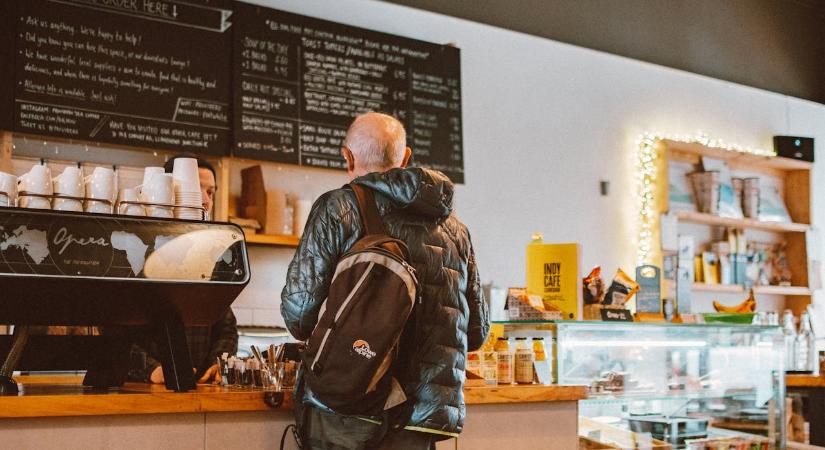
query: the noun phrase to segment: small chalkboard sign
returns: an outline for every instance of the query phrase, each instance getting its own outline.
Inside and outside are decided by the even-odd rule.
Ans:
[[[633,314],[627,309],[623,309],[603,308],[601,311],[601,316],[603,321],[634,322]]]
[[[650,313],[661,314],[662,310],[661,297],[661,272],[660,268],[652,265],[643,265],[636,268],[636,282],[640,285],[640,289],[636,297],[637,313]]]

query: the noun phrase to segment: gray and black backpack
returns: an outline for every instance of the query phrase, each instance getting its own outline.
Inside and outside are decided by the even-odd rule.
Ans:
[[[319,315],[319,320],[307,344],[307,349],[303,357],[304,380],[316,399],[338,413],[355,415],[386,416],[386,412],[411,403],[394,375],[401,336],[418,299],[418,284],[414,270],[408,262],[409,252],[405,243],[388,235],[377,209],[372,190],[362,186],[351,184],[357,199],[365,235],[338,261],[326,300]]]

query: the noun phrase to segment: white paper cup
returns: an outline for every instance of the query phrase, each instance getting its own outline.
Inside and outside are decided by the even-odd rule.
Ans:
[[[195,158],[178,158],[174,160],[172,173],[175,181],[179,187],[178,190],[182,192],[201,192],[197,161]]]

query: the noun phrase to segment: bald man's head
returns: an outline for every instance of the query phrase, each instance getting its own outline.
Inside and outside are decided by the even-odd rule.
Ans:
[[[351,179],[373,172],[383,172],[393,168],[405,167],[410,155],[410,151],[406,144],[406,133],[402,124],[395,118],[385,114],[370,112],[356,117],[347,132],[342,153],[347,161],[349,174]]]

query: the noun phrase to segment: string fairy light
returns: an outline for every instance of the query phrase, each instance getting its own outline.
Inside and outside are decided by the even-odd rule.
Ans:
[[[652,263],[650,258],[653,248],[654,227],[656,223],[655,196],[657,177],[657,161],[659,157],[658,145],[660,141],[667,140],[691,144],[699,144],[728,151],[767,157],[777,156],[775,151],[762,149],[726,142],[720,139],[712,139],[702,132],[692,135],[678,135],[656,132],[645,132],[637,139],[636,166],[638,220],[637,266]]]

